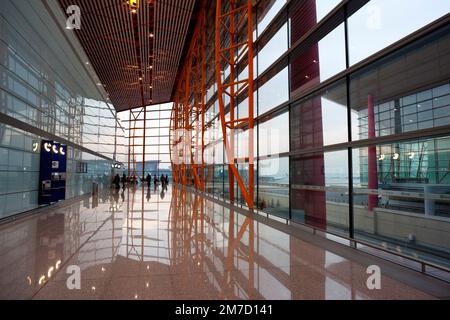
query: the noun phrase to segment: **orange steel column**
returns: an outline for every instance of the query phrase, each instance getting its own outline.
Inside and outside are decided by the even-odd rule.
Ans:
[[[202,167],[202,164],[199,165],[198,149],[200,149],[198,144],[199,136],[199,130],[196,130],[195,145],[193,141],[193,129],[194,123],[198,129],[198,124],[203,107],[203,100],[201,96],[204,95],[204,86],[202,82],[201,70],[204,63],[202,57],[201,50],[205,19],[205,13],[204,15],[206,1],[203,1],[199,19],[195,28],[192,41],[189,49],[186,67],[186,98],[186,106],[190,109],[187,110],[188,124],[187,130],[191,130],[189,135],[190,141],[190,147],[191,173],[190,178],[194,180],[195,188],[203,191],[203,182],[200,178],[199,172],[199,167]],[[189,116],[189,111],[192,111],[193,118],[192,125]],[[191,109],[190,105],[190,99],[192,95],[194,99]],[[195,158],[194,153],[193,149],[197,151]],[[200,152],[203,153],[202,149]]]
[[[179,179],[179,183],[186,185],[186,178],[185,174],[186,168],[185,143],[183,142],[186,138],[185,125],[185,103],[183,102],[185,98],[184,95],[184,88],[183,84],[185,80],[185,73],[183,69],[181,76],[181,80],[180,80],[177,92],[177,104],[178,116],[177,123],[178,135],[180,135],[180,129],[183,129],[183,134],[179,137],[179,141],[177,141],[178,151],[180,156],[179,161],[179,173],[178,171]]]
[[[191,64],[192,62],[190,58],[188,60],[188,64],[185,70],[185,81],[184,104],[183,103],[184,110],[184,128],[185,130],[184,135],[185,141],[184,146],[184,150],[185,162],[189,161],[188,155],[188,151],[190,156],[191,150],[186,149],[191,148],[191,136],[192,130],[190,124],[190,119],[189,115],[190,107],[189,101],[190,95],[190,82]],[[185,163],[184,170],[184,184],[188,186],[188,168],[189,168],[187,163]],[[189,140],[189,146],[187,141]],[[192,162],[191,167],[192,169]]]
[[[204,191],[204,117],[205,75],[204,76],[205,63],[204,59],[205,55],[204,51],[205,43],[205,9],[202,7],[199,20],[194,33],[193,40],[192,51],[189,58],[192,62],[191,69],[191,76],[194,101],[193,104],[193,112],[194,118],[193,125],[195,125],[195,144],[193,141],[191,145],[191,150],[195,150],[195,158],[193,153],[191,153],[193,176],[195,179],[195,185],[197,189]]]
[[[145,106],[143,106],[144,117],[143,128],[142,147],[142,179],[145,179],[145,168],[146,150],[146,140],[145,142],[146,137],[147,117],[147,107]]]
[[[136,163],[135,146],[136,126],[137,120],[132,110],[130,110],[130,113],[132,118],[132,122],[130,122],[130,136],[132,140],[132,142],[130,146],[129,147],[129,153],[131,150],[131,156],[130,154],[131,160],[131,171],[129,177],[133,176],[134,178],[136,175]]]
[[[175,150],[178,162],[176,166],[177,166],[177,179],[178,183],[182,183],[182,177],[181,179],[182,169],[182,151],[184,151],[180,149],[180,146],[182,137],[179,130],[182,126],[181,120],[182,118],[182,112],[180,112],[180,94],[178,91],[177,93],[175,105],[175,135],[176,139],[175,144],[176,150]]]
[[[178,172],[179,156],[176,145],[177,139],[177,113],[178,115],[177,108],[177,102],[175,102],[171,113],[169,129],[169,153],[172,170],[172,178],[174,183],[178,183]]]
[[[225,149],[229,168],[230,200],[234,201],[234,181],[235,179],[250,210],[254,208],[254,151],[253,130],[254,126],[253,93],[253,35],[252,0],[216,0],[216,29],[215,46],[216,68],[216,79],[218,87],[218,95],[221,123]],[[249,165],[247,188],[236,166],[237,159],[234,153],[234,129],[244,129],[248,129],[248,156],[241,159]],[[235,105],[239,96],[243,95],[246,91],[248,96],[248,116],[244,118],[235,117]],[[235,75],[238,70],[238,64],[247,59],[248,78],[238,80]],[[226,119],[226,107],[224,101],[224,94],[230,97],[229,112],[230,121]],[[230,75],[226,78],[221,74],[230,67]],[[243,34],[247,34],[245,39],[239,39]]]
[[[190,184],[192,179],[194,180],[194,185],[198,190],[200,187],[200,182],[197,169],[197,161],[194,157],[194,153],[193,149],[197,146],[193,146],[193,130],[194,124],[197,120],[198,116],[197,101],[197,91],[194,74],[195,66],[193,67],[195,55],[195,45],[198,39],[199,29],[196,28],[188,55],[188,61],[186,66],[185,93],[184,113],[185,115],[185,139],[187,139],[185,146],[189,150],[186,150],[186,156],[190,161],[189,169],[190,175],[186,175],[186,179],[189,178],[190,180],[187,184]],[[191,106],[190,99],[192,95],[195,97]],[[191,113],[195,116],[191,124]],[[192,80],[195,83],[191,84]]]
[[[128,131],[128,177],[130,177],[131,171],[131,110],[129,110],[129,114]]]
[[[172,174],[172,178],[173,182],[177,182],[175,181],[174,166],[174,161],[172,155],[172,149],[173,151],[172,144],[173,139],[172,135],[174,134],[173,125],[173,121],[174,107],[172,107],[170,118],[169,127],[169,158],[171,165]]]
[[[172,156],[178,151],[182,153],[182,161],[174,165],[174,158],[171,158],[173,174],[177,175],[175,182],[185,185],[191,184],[193,178],[195,187],[204,192],[204,135],[205,125],[204,121],[205,67],[204,51],[205,45],[205,24],[206,14],[205,10],[206,2],[207,1],[203,0],[200,12],[200,17],[194,30],[192,39],[185,62],[181,72],[175,95],[174,114],[174,118],[171,124],[171,129],[174,133],[175,138],[171,140]],[[185,129],[182,135],[183,144],[178,140],[179,128]],[[194,124],[196,127],[196,135],[194,140],[193,133]],[[181,106],[181,117],[178,113]],[[191,114],[194,116],[191,123]],[[199,130],[200,122],[201,120],[201,130]],[[191,97],[194,98],[191,104]],[[194,158],[194,149],[196,152]],[[201,153],[199,157],[198,152]]]
[[[202,39],[200,51],[201,57],[201,102],[201,159],[202,163],[201,168],[201,172],[202,190],[204,193],[206,184],[205,173],[205,122],[205,99],[206,89],[205,91],[206,83],[205,85],[206,78],[205,74],[206,64],[206,52],[205,54],[206,48],[206,9],[204,9],[202,14],[203,24],[202,29],[201,27],[202,33]]]

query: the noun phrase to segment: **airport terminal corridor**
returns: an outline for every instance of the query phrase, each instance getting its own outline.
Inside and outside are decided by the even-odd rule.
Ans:
[[[169,301],[192,300],[385,300],[450,299],[450,0],[0,0],[0,300],[164,300]]]
[[[366,285],[366,266],[338,255],[320,246],[306,242],[248,216],[243,215],[185,189],[171,186],[165,188],[150,186],[112,190],[97,197],[86,197],[63,207],[45,210],[29,217],[5,224],[0,227],[1,238],[0,253],[2,260],[0,275],[1,299],[160,299],[165,300],[258,299],[435,299],[431,295],[383,274],[381,290],[369,290]],[[70,266],[77,266],[81,269],[80,289],[70,290]],[[379,263],[378,259],[371,257],[371,263]]]

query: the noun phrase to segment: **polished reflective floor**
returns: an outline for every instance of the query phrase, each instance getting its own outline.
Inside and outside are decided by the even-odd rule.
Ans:
[[[50,208],[44,212],[13,222],[0,225],[0,299],[434,299],[431,295],[382,273],[380,290],[368,290],[366,283],[367,279],[366,266],[338,255],[322,247],[299,239],[266,224],[232,211],[217,203],[182,189],[170,186],[164,190],[152,186],[150,190],[141,188],[120,190],[102,194],[97,198],[87,198],[61,208]],[[75,288],[78,280],[81,289]],[[77,279],[77,267],[81,271]]]

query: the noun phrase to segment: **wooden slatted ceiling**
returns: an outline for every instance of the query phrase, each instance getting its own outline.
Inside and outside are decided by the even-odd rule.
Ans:
[[[182,55],[184,44],[189,28],[191,17],[195,4],[195,0],[167,0],[156,2],[155,15],[155,50],[156,60],[154,78],[154,99],[161,101],[171,96],[178,70],[182,61]]]
[[[181,56],[189,26],[195,0],[140,0],[137,10],[133,13],[128,0],[58,0],[63,10],[72,5],[78,5],[81,10],[81,29],[75,31],[90,61],[85,63],[90,63],[96,72],[100,80],[98,84],[104,87],[117,111],[121,111],[152,104],[156,104],[170,101],[173,87],[179,66]]]

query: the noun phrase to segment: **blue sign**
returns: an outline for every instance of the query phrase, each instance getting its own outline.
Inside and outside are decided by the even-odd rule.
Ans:
[[[67,158],[67,146],[50,140],[44,140],[41,142],[40,169],[39,200],[39,204],[48,204],[65,199],[66,178]]]

